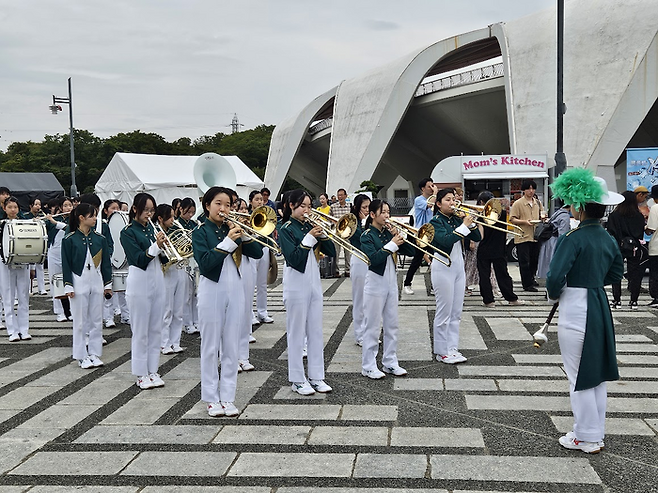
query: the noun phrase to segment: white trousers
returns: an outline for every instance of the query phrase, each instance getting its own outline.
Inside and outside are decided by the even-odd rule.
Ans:
[[[244,313],[244,293],[235,264],[227,257],[218,283],[201,276],[199,283],[198,298],[199,324],[201,339],[200,357],[201,375],[201,400],[208,402],[233,402],[235,398],[238,368],[238,339]],[[218,370],[218,356],[221,351],[221,379]]]
[[[53,312],[57,315],[63,314],[64,312],[61,300],[54,298],[53,287],[53,279],[56,274],[62,274],[61,249],[61,245],[53,246],[48,249],[47,255],[48,261],[48,272],[53,304]]]
[[[173,266],[168,269],[164,277],[166,293],[166,299],[163,320],[162,340],[161,347],[178,346],[180,345],[181,336],[183,324],[183,314],[185,302],[187,301],[187,292],[188,276],[184,269]]]
[[[73,274],[73,281],[74,297],[70,298],[71,312],[73,319],[73,332],[72,355],[73,359],[82,360],[91,355],[102,356],[102,311],[104,286],[101,274],[97,269],[88,269],[84,268],[80,276]],[[88,346],[85,341],[85,334],[89,335]]]
[[[305,338],[307,345],[307,355],[308,377],[314,380],[324,380],[324,363],[322,323],[323,298],[318,266],[313,253],[310,250],[304,274],[285,265],[283,276],[283,297],[286,310],[286,318],[288,357],[288,377],[290,382],[303,382],[307,379],[304,372],[303,353]]]
[[[605,419],[607,400],[607,387],[604,381],[596,387],[584,390],[575,391],[576,384],[585,335],[587,312],[587,288],[565,287],[560,296],[558,331],[558,339],[565,371],[569,380],[571,405],[574,419],[573,432],[578,440],[593,442],[603,440],[605,432]]]
[[[243,361],[249,359],[249,337],[252,331],[252,318],[253,314],[252,310],[253,304],[255,276],[255,260],[243,256],[240,270],[242,277],[242,285],[244,289],[244,297],[245,301],[238,341],[238,358]]]
[[[39,293],[46,292],[45,285],[45,281],[44,268],[43,264],[33,264],[29,267],[35,269],[35,275],[37,280],[37,284]]]
[[[363,304],[364,310],[362,356],[362,368],[367,371],[377,369],[376,358],[379,347],[380,323],[383,323],[383,345],[382,366],[387,367],[398,367],[397,350],[397,338],[399,329],[398,318],[398,297],[396,272],[392,257],[389,255],[383,277],[368,270],[365,279]]]
[[[118,292],[114,292],[112,298],[108,300],[104,300],[103,309],[103,320],[113,320],[115,309],[119,309],[121,313],[121,321],[130,320],[129,309],[127,303],[125,290]]]
[[[364,325],[364,288],[368,266],[364,262],[354,255],[351,256],[350,278],[352,286],[353,312],[353,321],[355,340],[357,342],[363,339]]]
[[[129,266],[126,295],[131,315],[131,329],[132,333],[131,350],[131,369],[133,374],[137,376],[144,376],[158,371],[159,364],[160,350],[165,293],[164,280],[159,260],[156,256],[149,264],[146,271],[134,266]]]
[[[250,259],[251,264],[254,266],[254,279],[256,290],[256,298],[257,314],[258,318],[262,319],[268,316],[267,305],[267,277],[270,264],[270,259],[269,248],[263,246],[263,256],[259,259]]]
[[[461,243],[457,242],[453,247],[450,257],[452,262],[451,266],[447,267],[442,263],[435,260],[431,261],[431,278],[435,296],[436,309],[433,326],[434,347],[433,352],[438,355],[447,355],[452,350],[457,350],[459,342],[459,330],[464,302],[465,280],[465,275],[463,259],[461,251]]]
[[[187,273],[187,300],[184,305],[183,322],[183,326],[192,326],[198,324],[199,319],[198,312],[198,302],[197,293],[198,287],[193,277],[194,271]]]
[[[29,300],[30,278],[29,269],[28,265],[21,265],[16,268],[8,266],[0,261],[0,289],[2,292],[2,298],[5,316],[5,322],[7,330],[9,336],[16,334],[28,335],[29,325]],[[14,311],[14,300],[18,299],[17,315]]]

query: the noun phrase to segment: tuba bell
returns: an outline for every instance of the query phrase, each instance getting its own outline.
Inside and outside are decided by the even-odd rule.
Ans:
[[[235,190],[237,183],[237,179],[235,171],[229,161],[225,158],[215,153],[209,152],[201,155],[195,162],[193,170],[193,176],[199,190],[204,193],[213,186],[220,186],[229,188]]]

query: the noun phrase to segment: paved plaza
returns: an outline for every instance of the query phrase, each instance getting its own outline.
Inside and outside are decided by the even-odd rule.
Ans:
[[[567,381],[561,365],[554,324],[548,345],[534,350],[531,334],[541,326],[550,308],[541,293],[525,293],[514,284],[526,306],[485,308],[476,292],[466,299],[459,346],[469,362],[454,367],[431,360],[431,333],[434,305],[425,268],[414,279],[414,296],[400,295],[399,357],[409,376],[372,381],[360,375],[360,348],[355,345],[351,322],[351,282],[347,278],[323,280],[326,380],[335,391],[304,398],[292,392],[287,381],[285,319],[280,282],[270,291],[270,312],[276,323],[255,328],[250,360],[257,370],[239,375],[237,404],[242,414],[237,418],[209,418],[200,399],[199,336],[183,334],[184,353],[160,357],[165,388],[139,391],[130,372],[130,329],[125,324],[106,330],[102,369],[81,370],[71,358],[71,323],[55,323],[47,297],[31,297],[31,341],[10,344],[4,336],[0,344],[0,493],[80,491],[88,492],[353,493],[416,492],[641,492],[658,491],[658,312],[647,309],[648,295],[641,296],[639,309],[614,311],[621,380],[609,384],[607,432],[604,451],[596,456],[563,449],[556,440],[572,427]]]

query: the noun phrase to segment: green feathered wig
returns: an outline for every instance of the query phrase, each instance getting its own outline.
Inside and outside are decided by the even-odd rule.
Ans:
[[[559,175],[550,186],[554,196],[559,198],[567,205],[571,205],[576,206],[579,210],[583,209],[586,203],[597,202],[601,200],[604,191],[599,183],[594,179],[594,175],[592,171],[584,168],[572,168]]]

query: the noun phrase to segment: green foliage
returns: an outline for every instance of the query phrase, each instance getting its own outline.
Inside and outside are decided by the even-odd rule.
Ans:
[[[378,192],[384,187],[382,186],[381,186],[370,180],[367,180],[360,183],[360,185],[361,189],[356,191],[359,192],[363,192],[368,191],[372,193],[373,197],[377,197]]]
[[[208,152],[215,152],[221,155],[236,155],[262,179],[265,172],[271,137],[274,126],[261,125],[253,129],[229,135],[219,132],[211,136],[202,136],[193,141],[189,138],[182,137],[173,142],[168,142],[160,135],[153,133],[145,133],[140,130],[115,135],[105,139],[100,138],[85,130],[75,129],[74,136],[76,171],[76,183],[80,193],[93,192],[94,186],[116,152],[169,155],[198,155]],[[71,184],[71,170],[69,134],[45,135],[43,142],[16,142],[11,144],[5,152],[0,151],[0,172],[52,172],[67,192]]]

